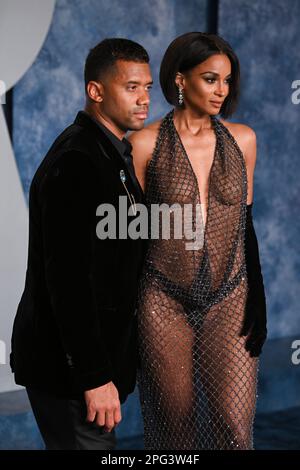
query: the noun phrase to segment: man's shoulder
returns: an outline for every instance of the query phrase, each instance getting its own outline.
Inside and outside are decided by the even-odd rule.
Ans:
[[[97,142],[95,138],[89,133],[87,129],[75,123],[73,123],[62,132],[56,139],[53,144],[50,148],[46,156],[54,154],[63,154],[72,151],[81,152],[79,153],[86,154],[93,153],[97,146]]]
[[[68,145],[55,146],[55,141],[54,143],[40,164],[35,173],[30,188],[30,195],[35,195],[39,198],[44,192],[47,187],[53,183],[56,184],[63,181],[65,185],[70,180],[78,181],[80,175],[84,181],[87,177],[89,179],[95,173],[88,155],[78,149],[72,148]],[[71,126],[65,130],[69,132]],[[64,133],[65,131],[57,138],[59,139]],[[55,178],[59,175],[59,179]]]
[[[55,140],[49,149],[46,155],[41,162],[35,174],[34,179],[37,183],[50,170],[59,166],[69,166],[73,168],[77,166],[83,170],[92,166],[92,160],[88,157],[95,155],[101,151],[97,143],[97,140],[83,127],[75,123],[73,123],[64,130]]]

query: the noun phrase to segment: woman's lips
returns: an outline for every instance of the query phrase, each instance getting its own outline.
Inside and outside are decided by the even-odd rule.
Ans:
[[[211,101],[210,102],[214,107],[218,107],[218,108],[222,106],[223,102]]]

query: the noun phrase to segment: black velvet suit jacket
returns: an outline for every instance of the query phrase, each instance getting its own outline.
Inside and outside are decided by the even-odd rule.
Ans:
[[[80,111],[74,123],[57,138],[35,174],[30,189],[29,214],[29,249],[25,288],[18,309],[13,328],[11,366],[15,374],[16,383],[51,392],[59,396],[74,398],[84,391],[104,384],[112,380],[118,389],[122,403],[134,388],[137,362],[136,307],[137,286],[145,248],[145,241],[130,239],[110,239],[100,240],[96,234],[96,226],[100,219],[96,214],[97,207],[103,203],[112,204],[116,209],[117,221],[119,196],[126,196],[130,207],[126,190],[120,179],[120,171],[124,170],[128,192],[133,194],[136,202],[142,202],[142,194],[133,183],[123,159],[107,137],[90,117]],[[128,217],[129,224],[133,217]]]

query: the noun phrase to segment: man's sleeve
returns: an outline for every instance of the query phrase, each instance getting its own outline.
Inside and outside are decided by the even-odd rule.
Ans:
[[[112,373],[110,361],[103,340],[100,322],[101,312],[96,302],[93,281],[92,283],[95,258],[95,195],[95,171],[87,155],[71,152],[60,157],[58,161],[47,173],[40,196],[42,216],[43,247],[44,255],[46,280],[54,315],[59,331],[66,358],[76,389],[83,391],[101,386],[112,380]]]

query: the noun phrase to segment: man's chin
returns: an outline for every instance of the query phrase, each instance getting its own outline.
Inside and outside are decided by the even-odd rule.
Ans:
[[[145,124],[145,120],[143,119],[142,121],[142,119],[137,121],[135,119],[135,121],[130,123],[130,125],[129,129],[133,131],[141,130],[144,126]]]

